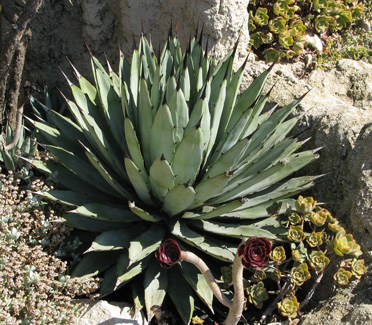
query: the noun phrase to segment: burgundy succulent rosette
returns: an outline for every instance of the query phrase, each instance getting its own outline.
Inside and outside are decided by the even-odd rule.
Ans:
[[[271,251],[271,243],[266,238],[260,237],[253,237],[248,239],[245,244],[240,245],[237,252],[239,256],[242,256],[242,263],[244,267],[248,269],[251,268],[257,269],[261,269],[268,263],[269,259],[269,255]]]
[[[155,253],[155,257],[159,260],[161,267],[165,268],[169,268],[178,263],[181,259],[181,250],[178,244],[175,240],[171,239],[168,239],[161,245]]]

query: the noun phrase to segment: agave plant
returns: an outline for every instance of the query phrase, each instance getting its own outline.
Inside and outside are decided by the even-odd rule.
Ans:
[[[150,316],[153,305],[161,305],[168,293],[186,324],[191,320],[195,298],[212,308],[213,295],[204,278],[192,265],[162,269],[153,254],[163,242],[170,238],[176,240],[183,250],[193,251],[205,258],[213,270],[218,270],[221,265],[232,262],[241,238],[259,236],[272,240],[284,232],[277,219],[268,217],[266,210],[273,202],[286,199],[313,185],[314,176],[287,178],[293,173],[317,158],[315,151],[296,152],[304,142],[287,136],[296,123],[296,118],[287,118],[297,105],[298,100],[281,108],[264,110],[269,96],[262,93],[270,68],[259,76],[245,91],[239,94],[239,88],[246,62],[233,74],[234,47],[218,64],[202,47],[202,36],[193,38],[183,53],[178,39],[170,35],[160,55],[156,57],[148,40],[142,36],[129,61],[121,53],[118,75],[108,66],[108,72],[95,57],[91,56],[94,85],[86,79],[73,67],[79,86],[69,82],[74,100],[65,99],[75,120],[69,119],[46,107],[47,121],[34,121],[40,139],[54,159],[32,162],[40,169],[51,175],[58,181],[58,188],[42,195],[70,207],[63,217],[67,224],[92,234],[91,245],[71,274],[75,277],[102,275],[101,293],[104,295],[130,283],[137,308],[145,307]]]

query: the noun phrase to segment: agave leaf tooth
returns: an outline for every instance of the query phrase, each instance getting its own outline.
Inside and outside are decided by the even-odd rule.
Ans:
[[[170,190],[174,187],[175,183],[174,182],[175,176],[171,167],[168,161],[163,157],[162,157],[155,160],[151,166],[149,170],[149,177],[151,189],[152,194],[161,202],[163,202],[165,196],[168,192]]]
[[[130,262],[129,261],[129,266],[141,260],[146,257],[157,249],[161,244],[165,235],[166,228],[159,224],[157,223],[151,225],[149,229],[143,231],[137,236],[131,239],[130,244],[128,250],[128,254]]]
[[[145,203],[151,206],[155,205],[154,204],[151,197],[148,176],[145,170],[141,171],[134,163],[132,160],[125,156],[125,165],[129,179],[137,194],[140,199]]]
[[[86,155],[91,164],[107,183],[111,188],[103,187],[104,188],[106,193],[111,193],[111,195],[115,195],[112,191],[113,188],[117,193],[116,197],[117,196],[123,197],[129,200],[133,199],[133,195],[120,184],[116,179],[115,174],[114,175],[110,174],[110,173],[95,154],[87,147],[83,146],[85,150]],[[129,179],[127,181],[129,184]]]
[[[189,228],[187,223],[183,221],[177,221],[173,226],[171,230],[172,234],[186,243],[200,250],[208,255],[212,256],[220,260],[227,262],[232,262],[237,251],[236,244],[230,244],[229,242],[216,239],[213,237],[207,235],[207,234],[198,232]]]
[[[176,176],[175,181],[176,184],[180,184],[187,183],[193,184],[199,172],[200,167],[203,160],[204,144],[203,133],[201,127],[195,126],[186,134],[182,140],[177,146],[172,164],[173,171]]]
[[[138,96],[138,91],[140,76],[141,66],[141,62],[140,55],[138,50],[134,50],[132,56],[130,74],[130,90],[133,97],[134,102],[135,106],[137,106]]]
[[[135,202],[128,202],[128,205],[131,211],[142,219],[146,221],[153,222],[158,222],[162,219],[160,217],[156,215],[152,215],[148,212],[144,210],[137,206],[136,206]]]
[[[184,130],[189,120],[189,109],[185,98],[182,89],[178,88],[172,95],[168,103],[171,113],[172,119],[175,129],[175,142],[178,143],[182,140],[184,134]]]
[[[264,237],[268,239],[277,239],[277,236],[268,230],[265,229],[258,226],[256,222],[249,225],[245,224],[233,223],[226,223],[214,221],[194,220],[193,222],[193,226],[198,229],[203,231],[221,236],[233,237],[238,238],[254,237],[255,236],[260,237]],[[271,219],[279,225],[278,221],[274,218],[266,217],[266,219]]]
[[[162,305],[168,289],[168,274],[167,270],[160,267],[159,261],[154,258],[151,259],[147,268],[145,272],[144,285],[144,295],[147,314],[150,320],[153,315],[153,311],[150,309],[154,306],[160,306]]]
[[[210,288],[206,279],[196,267],[190,263],[183,263],[180,269],[184,277],[189,284],[197,294],[200,298],[208,307],[212,313],[214,313],[212,305],[214,296],[212,291]]]
[[[226,94],[226,90],[227,80],[225,79],[222,83],[220,89],[219,95],[215,104],[214,108],[212,109],[211,116],[212,120],[211,121],[211,131],[210,138],[207,150],[206,151],[205,158],[205,162],[207,162],[216,142],[217,134],[221,117],[224,105]],[[211,95],[211,101],[212,99],[212,93]],[[213,87],[213,82],[212,84],[212,89]]]
[[[152,127],[151,132],[150,146],[151,154],[151,163],[156,159],[164,155],[165,159],[169,161],[173,160],[175,142],[174,133],[174,125],[173,123],[170,109],[167,104],[162,104],[159,109],[155,116]]]
[[[185,184],[179,184],[167,193],[164,199],[163,208],[164,212],[168,215],[172,217],[180,213],[185,210],[194,202],[195,198],[195,191],[193,187],[189,185]]]
[[[124,124],[125,133],[125,137],[129,152],[129,154],[132,160],[139,170],[145,174],[143,175],[147,174],[145,169],[144,160],[141,151],[140,144],[137,137],[136,132],[130,119],[126,117]]]
[[[240,184],[230,191],[214,200],[213,204],[221,203],[235,198],[249,195],[260,191],[273,185],[282,180],[286,177],[300,169],[316,159],[318,157],[311,151],[304,151],[306,152],[297,153],[290,155],[286,160],[279,163],[263,171],[252,177],[248,180]]]
[[[191,207],[189,208],[190,210],[196,208],[200,206],[209,199],[220,193],[220,192],[226,185],[231,179],[232,173],[228,172],[223,173],[212,177],[208,177],[200,182],[195,189],[196,193],[195,200]]]

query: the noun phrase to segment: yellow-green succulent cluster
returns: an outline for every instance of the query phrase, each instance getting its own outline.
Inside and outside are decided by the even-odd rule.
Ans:
[[[277,304],[279,312],[284,316],[288,317],[289,318],[295,318],[297,315],[297,310],[299,309],[300,305],[298,301],[296,296],[292,293],[287,297],[285,298]]]
[[[249,303],[254,304],[257,308],[261,309],[263,306],[263,302],[269,299],[269,297],[263,282],[259,282],[248,287],[247,289],[248,299]]]
[[[326,33],[330,34],[344,29],[361,16],[363,8],[363,5],[357,0],[277,0],[273,2],[262,0],[252,0],[248,6],[249,16],[249,30],[251,33],[251,46],[257,55],[262,53],[267,62],[271,62],[276,61],[279,57],[284,58],[290,58],[302,54],[306,43],[306,39],[305,35],[306,31],[322,35]]]

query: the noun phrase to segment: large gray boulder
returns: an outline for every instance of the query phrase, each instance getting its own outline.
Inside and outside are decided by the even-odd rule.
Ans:
[[[247,0],[162,0],[158,1],[138,0],[111,0],[107,1],[93,0],[53,0],[45,2],[32,24],[33,34],[28,50],[24,78],[36,84],[42,88],[47,84],[50,89],[56,86],[65,88],[66,83],[58,67],[72,77],[72,72],[66,57],[70,59],[84,76],[91,76],[89,54],[85,44],[89,46],[93,54],[104,62],[106,56],[114,68],[119,56],[119,47],[128,58],[133,48],[133,40],[138,41],[142,31],[142,23],[145,34],[150,35],[155,53],[167,38],[171,23],[184,48],[192,33],[193,36],[199,25],[199,32],[203,27],[204,37],[203,44],[205,45],[208,37],[208,46],[210,55],[214,55],[217,59],[223,57],[234,45],[239,37],[238,57],[241,61],[245,59],[249,40],[248,23]],[[12,0],[4,0],[4,7],[11,4]]]

